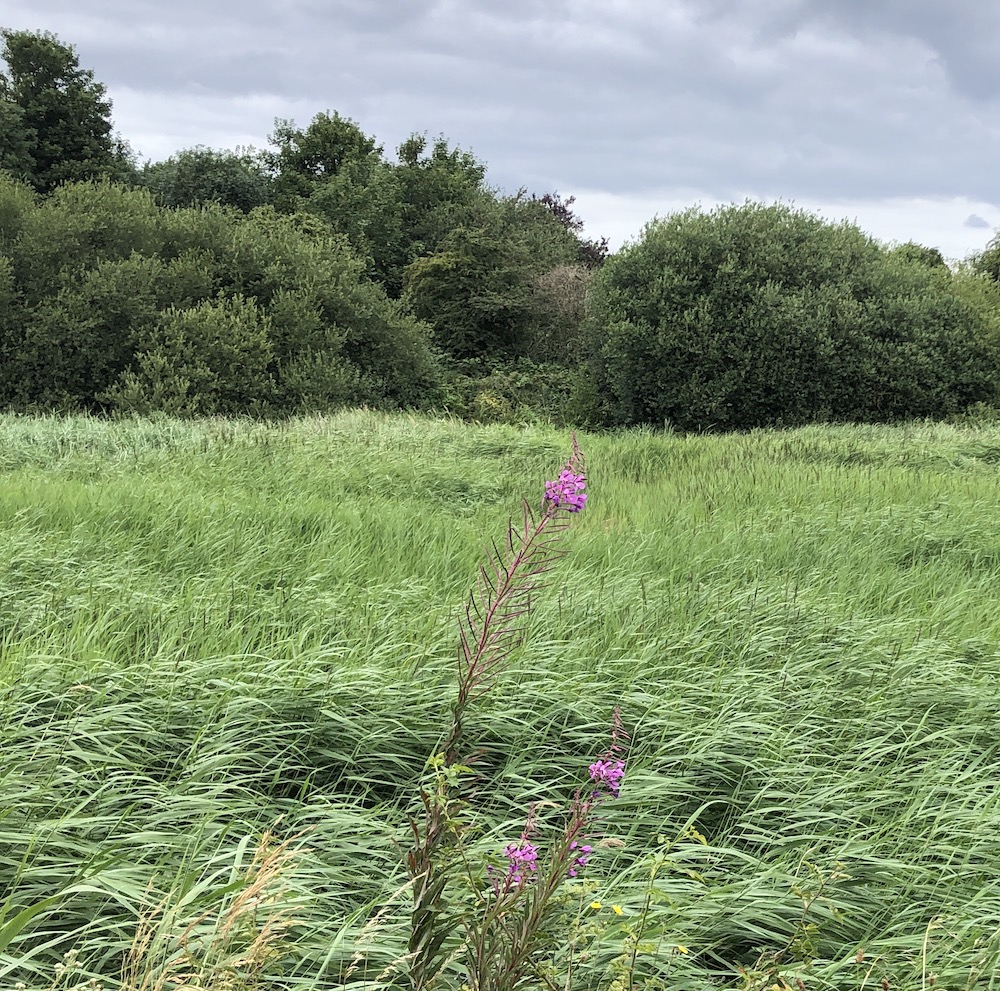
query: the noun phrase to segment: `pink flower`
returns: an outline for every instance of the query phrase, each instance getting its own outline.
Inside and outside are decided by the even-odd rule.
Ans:
[[[613,797],[618,797],[621,784],[625,769],[625,761],[619,758],[612,757],[599,760],[589,766],[589,771],[591,779],[598,784],[598,792],[601,786],[606,787]]]
[[[575,856],[567,873],[568,877],[573,877],[577,876],[577,869],[586,866],[592,847],[589,845],[580,846],[577,841],[572,841],[568,849],[572,852],[579,851],[579,853]]]
[[[523,838],[517,843],[508,844],[503,851],[503,856],[509,860],[508,876],[512,885],[519,886],[525,881],[525,871],[533,873],[537,871],[537,860],[538,852],[537,847]]]
[[[586,475],[573,472],[571,464],[562,470],[557,480],[545,482],[545,503],[547,508],[556,509],[563,508],[572,513],[580,512],[586,504],[587,496],[585,491],[586,483]]]

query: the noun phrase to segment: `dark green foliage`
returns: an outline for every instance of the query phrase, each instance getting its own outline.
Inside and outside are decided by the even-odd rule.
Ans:
[[[434,326],[436,345],[458,360],[483,358],[490,363],[527,355],[544,360],[565,360],[557,342],[571,335],[565,310],[556,314],[537,283],[552,269],[574,263],[598,264],[606,251],[604,243],[582,241],[582,224],[569,207],[573,198],[499,197],[485,185],[485,166],[475,156],[439,138],[430,143],[424,135],[413,135],[399,147],[397,163],[384,161],[381,149],[352,122],[335,114],[318,115],[304,132],[287,121],[278,121],[272,141],[279,149],[269,157],[275,176],[275,205],[284,212],[298,208],[318,215],[333,231],[344,234],[355,253],[366,261],[366,273],[395,298],[402,296],[418,317]]]
[[[471,153],[449,146],[443,138],[436,139],[428,151],[426,137],[414,135],[399,147],[397,164],[383,161],[380,150],[356,137],[356,154],[343,156],[320,180],[312,179],[309,200],[301,200],[303,207],[322,216],[334,230],[346,235],[355,251],[369,261],[369,272],[395,298],[403,292],[406,267],[422,256],[433,254],[457,228],[475,228],[495,205],[496,197],[484,186],[485,168]]]
[[[17,402],[33,405],[98,408],[104,392],[132,365],[146,329],[158,321],[160,313],[168,308],[192,306],[212,293],[211,279],[199,257],[188,255],[165,262],[158,257],[134,253],[124,260],[104,260],[65,284],[52,297],[41,300],[25,322],[9,369],[16,374],[5,384],[8,395]]]
[[[417,259],[406,269],[406,298],[417,315],[433,325],[437,343],[447,354],[459,360],[480,357],[495,361],[528,355],[535,316],[535,279],[543,273],[576,257],[576,241],[542,205],[519,196],[501,200],[483,198],[475,226],[459,226],[444,237],[434,253]]]
[[[906,242],[891,249],[892,253],[907,260],[921,263],[930,268],[945,270],[949,267],[939,249],[922,245],[915,242]]]
[[[130,190],[107,182],[68,184],[58,189],[22,216],[20,237],[12,254],[18,279],[31,299],[40,301],[60,286],[75,281],[85,271],[104,261],[121,261],[134,254],[156,255],[163,247],[165,214],[156,205],[151,195],[144,190]]]
[[[24,408],[76,408],[145,411],[160,409],[183,414],[323,410],[351,403],[415,406],[434,400],[439,374],[428,327],[414,319],[364,275],[364,263],[319,219],[308,214],[282,215],[269,206],[246,214],[214,205],[197,209],[167,209],[157,206],[149,192],[100,183],[66,184],[42,201],[12,180],[0,180],[0,404]]]
[[[558,363],[537,363],[525,358],[488,370],[478,361],[455,363],[440,403],[443,409],[466,420],[484,423],[502,423],[521,424],[539,422],[562,425],[571,424],[575,419],[574,391],[576,372]]]
[[[411,259],[435,251],[450,232],[461,226],[473,226],[483,207],[484,195],[490,195],[485,185],[486,166],[470,153],[459,148],[450,148],[444,138],[435,139],[429,150],[426,136],[413,135],[399,147],[397,173],[403,204],[404,231]]]
[[[210,203],[234,207],[245,213],[268,202],[271,196],[271,180],[262,161],[252,153],[220,152],[205,147],[197,147],[180,152],[166,160],[145,165],[138,178],[139,182],[153,193],[160,204],[171,207],[195,206]]]
[[[0,182],[0,213],[7,214],[10,233],[4,238],[21,304],[20,316],[0,340],[0,402],[21,406],[94,407],[96,394],[108,387],[130,360],[132,328],[177,299],[178,286],[166,274],[157,257],[164,243],[160,214],[149,195],[108,184],[66,184],[43,201],[28,201],[19,186]]]
[[[205,301],[188,309],[168,308],[140,334],[134,361],[106,397],[117,410],[140,414],[160,412],[176,415],[234,414],[258,412],[266,408],[271,397],[269,319],[253,301],[236,295]]]
[[[307,215],[283,216],[268,208],[253,212],[236,230],[225,278],[228,287],[256,298],[271,314],[273,351],[279,403],[283,408],[326,408],[352,403],[419,405],[436,383],[438,371],[430,350],[428,330],[389,300],[378,286],[364,278],[364,265],[349,249],[344,239],[333,234],[319,220]]]
[[[30,181],[34,170],[34,162],[31,152],[33,134],[26,126],[23,109],[16,103],[2,95],[3,89],[2,77],[0,77],[0,141],[0,171],[20,180]]]
[[[9,253],[20,234],[26,217],[33,212],[36,206],[36,196],[25,184],[13,181],[0,173],[0,252]]]
[[[291,120],[276,120],[274,133],[270,137],[270,142],[278,149],[267,156],[274,174],[274,195],[276,204],[284,211],[293,211],[299,209],[312,192],[321,184],[335,177],[348,162],[361,162],[380,159],[382,148],[370,137],[364,134],[355,122],[336,113],[327,112],[316,115],[305,130],[298,129]]]
[[[995,281],[1000,282],[1000,233],[992,239],[984,250],[973,258],[972,263],[974,270],[979,273],[990,277]]]
[[[397,169],[388,163],[369,157],[362,160],[352,160],[344,164],[337,174],[316,188],[303,208],[317,214],[335,231],[345,235],[357,255],[366,260],[368,272],[372,278],[382,283],[389,295],[398,298],[402,290],[404,266],[411,261],[412,247],[406,231],[406,215],[402,187]]]
[[[111,103],[105,99],[106,87],[94,81],[93,71],[80,68],[76,51],[48,33],[6,30],[0,33],[4,43],[0,54],[7,65],[7,74],[0,74],[0,104],[14,104],[20,113],[7,107],[0,114],[0,124],[12,125],[15,143],[0,165],[20,177],[30,168],[29,179],[40,192],[48,192],[64,181],[107,177],[125,180],[133,171],[127,147],[112,134]]]
[[[890,252],[849,224],[832,224],[790,207],[749,204],[703,213],[694,209],[650,224],[639,242],[612,258],[596,277],[592,288],[590,394],[596,417],[608,423],[671,423],[680,429],[738,429],[826,420],[878,420],[947,415],[996,394],[996,353],[985,339],[983,316],[949,286],[950,273],[897,250]]]

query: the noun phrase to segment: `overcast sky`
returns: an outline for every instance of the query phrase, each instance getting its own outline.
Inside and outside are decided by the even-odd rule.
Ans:
[[[574,195],[590,236],[608,236],[614,246],[637,236],[646,220],[679,208],[753,199],[790,202],[834,219],[848,218],[885,241],[917,240],[958,259],[987,245],[1000,221],[1000,4],[990,0],[542,0],[170,0],[3,0],[0,27],[53,31],[108,88],[117,129],[145,159],[160,159],[187,147],[265,146],[276,116],[306,125],[317,112],[339,111],[376,137],[390,154],[412,131],[444,136],[488,163],[490,183],[502,188]]]

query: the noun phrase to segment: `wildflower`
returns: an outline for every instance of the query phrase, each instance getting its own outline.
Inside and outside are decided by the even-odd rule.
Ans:
[[[597,900],[594,901],[589,904],[590,909],[599,910],[603,907],[601,902]]]
[[[521,839],[518,843],[509,844],[503,848],[503,856],[509,861],[508,876],[510,883],[519,887],[525,880],[525,871],[532,873],[537,871],[537,862],[538,851],[536,846],[525,839]]]
[[[547,509],[556,509],[563,508],[572,513],[580,512],[586,504],[587,496],[585,491],[586,481],[586,475],[572,471],[572,463],[562,470],[557,481],[546,481],[544,501]]]
[[[676,951],[681,954],[688,954],[689,950],[686,946],[679,944],[676,947]]]
[[[623,915],[623,910],[621,906],[614,903],[611,907],[614,913],[619,916]]]
[[[567,873],[568,877],[577,877],[577,869],[586,866],[592,848],[589,844],[581,846],[578,841],[573,840],[569,846],[569,850],[574,853],[574,858]]]
[[[589,770],[591,779],[597,783],[599,787],[594,794],[594,798],[599,795],[600,786],[605,786],[613,797],[618,798],[621,782],[625,769],[625,761],[619,758],[611,757],[599,760],[590,765]]]

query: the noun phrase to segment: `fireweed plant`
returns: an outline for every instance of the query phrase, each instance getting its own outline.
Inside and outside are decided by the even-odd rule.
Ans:
[[[616,707],[609,748],[589,766],[589,782],[572,796],[563,827],[545,850],[535,841],[538,826],[535,806],[529,807],[523,832],[481,871],[468,856],[463,842],[469,827],[462,793],[476,756],[466,745],[465,721],[468,708],[489,691],[523,637],[521,621],[531,609],[532,595],[542,587],[543,577],[563,554],[557,542],[587,502],[584,457],[574,435],[571,458],[555,480],[547,482],[538,514],[523,500],[520,525],[510,524],[503,546],[492,545],[460,620],[457,691],[443,748],[428,761],[429,775],[421,789],[422,818],[410,822],[413,843],[406,857],[412,893],[412,910],[407,959],[412,991],[427,991],[437,985],[451,960],[462,960],[465,987],[472,991],[512,991],[530,979],[537,985],[557,986],[538,964],[548,937],[546,928],[562,884],[587,868],[601,804],[618,796],[625,770],[626,736]],[[449,935],[464,933],[461,948],[447,947]],[[466,899],[452,893],[461,883]]]

